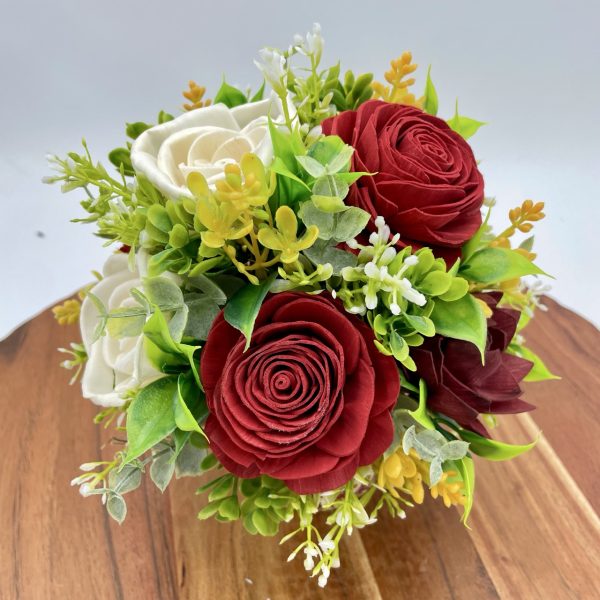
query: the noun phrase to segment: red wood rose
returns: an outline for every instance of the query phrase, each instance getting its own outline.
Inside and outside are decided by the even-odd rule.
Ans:
[[[368,172],[374,175],[362,177],[351,189],[346,202],[370,212],[372,219],[382,215],[393,232],[401,234],[400,245],[429,246],[440,256],[456,258],[462,245],[471,238],[481,224],[480,208],[483,202],[484,184],[471,148],[459,134],[451,130],[445,121],[413,107],[374,100],[362,104],[356,111],[346,111],[322,122],[323,132],[328,135],[337,135],[355,148],[351,170]]]
[[[335,302],[322,296],[283,293],[266,299],[259,313],[249,349],[244,353],[245,337],[225,321],[223,313],[216,319],[202,353],[201,374],[210,413],[205,426],[212,450],[226,469],[241,477],[252,477],[265,474],[281,479],[296,493],[316,493],[333,489],[348,481],[359,466],[370,464],[388,448],[394,438],[391,411],[396,402],[400,386],[398,370],[392,357],[382,355],[374,346],[372,330],[356,317],[347,313]]]

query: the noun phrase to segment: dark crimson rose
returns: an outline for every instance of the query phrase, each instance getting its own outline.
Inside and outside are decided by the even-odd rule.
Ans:
[[[502,293],[489,293],[478,296],[494,311],[488,321],[488,337],[484,366],[478,350],[473,344],[436,335],[426,340],[422,346],[411,350],[411,355],[416,362],[418,375],[425,380],[428,390],[427,404],[429,408],[453,419],[462,426],[483,435],[489,435],[477,417],[481,414],[498,414],[517,413],[532,410],[534,406],[521,400],[520,383],[533,366],[531,362],[504,352],[514,335],[519,317],[519,311],[496,306]]]
[[[211,329],[202,353],[201,374],[210,413],[204,427],[213,452],[226,469],[241,477],[253,477],[266,474],[282,480],[296,493],[315,493],[333,489],[349,481],[359,466],[370,464],[392,444],[394,430],[391,413],[399,392],[399,375],[394,359],[380,354],[374,346],[372,329],[333,301],[323,297],[291,293],[282,293],[270,297],[263,304],[259,313],[249,349],[244,353],[245,338],[219,315]]]
[[[457,258],[460,246],[471,238],[481,224],[480,208],[482,204],[484,184],[471,148],[461,136],[450,129],[446,122],[413,107],[374,100],[362,104],[356,111],[346,111],[322,122],[322,131],[328,135],[337,135],[355,148],[351,170],[375,173],[373,177],[362,177],[351,189],[346,202],[372,214],[371,227],[376,216],[382,215],[393,232],[401,235],[400,245],[429,246],[440,256]]]

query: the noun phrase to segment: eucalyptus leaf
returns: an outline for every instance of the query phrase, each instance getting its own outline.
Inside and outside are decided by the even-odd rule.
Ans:
[[[111,490],[121,495],[132,491],[136,489],[141,485],[142,477],[142,472],[140,466],[134,463],[125,463],[121,468],[110,470],[108,483]]]
[[[200,297],[188,300],[186,298],[186,305],[188,309],[187,318],[183,334],[185,336],[200,340],[206,340],[210,329],[215,319],[221,310],[218,304],[212,298],[201,296]]]
[[[335,241],[323,240],[318,239],[310,248],[304,250],[303,253],[313,264],[318,265],[331,264],[335,275],[339,275],[342,269],[346,267],[354,267],[357,263],[357,257],[352,253],[336,248]]]
[[[161,492],[164,492],[171,480],[175,471],[174,451],[159,445],[158,450],[153,458],[149,471],[151,479]]]
[[[327,172],[325,166],[319,162],[315,159],[308,155],[301,155],[295,157],[296,159],[308,174],[315,178],[319,178],[326,175]]]
[[[119,494],[113,492],[109,492],[108,497],[106,504],[106,508],[109,515],[116,521],[121,525],[124,521],[126,517],[127,512],[127,508],[126,503],[123,497]]]

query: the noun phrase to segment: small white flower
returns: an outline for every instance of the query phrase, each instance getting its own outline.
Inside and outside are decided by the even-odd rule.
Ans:
[[[89,496],[92,492],[94,488],[90,484],[86,483],[85,483],[80,486],[79,491],[80,494],[85,497]]]
[[[401,280],[397,281],[396,285],[397,289],[403,297],[409,301],[414,303],[420,306],[424,306],[427,301],[425,297],[422,293],[418,291],[413,288],[411,282],[406,278],[402,278]]]
[[[89,463],[84,463],[80,465],[79,469],[85,472],[88,472],[94,470],[98,465],[98,463],[94,462],[87,462]]]
[[[390,246],[386,248],[382,254],[380,259],[379,262],[380,264],[387,265],[392,262],[392,260],[396,257],[397,253],[395,248]]]
[[[265,78],[271,85],[276,92],[286,91],[283,82],[286,73],[286,62],[284,56],[274,49],[264,48],[259,51],[259,55],[262,62],[254,61],[255,64],[263,74]]]
[[[404,265],[409,266],[414,266],[419,263],[418,262],[418,256],[414,255],[410,255],[404,259]]]
[[[337,298],[337,294],[336,290],[331,290],[331,295],[333,299],[336,299]]]
[[[341,564],[339,557],[335,557],[332,561],[332,565],[331,563],[332,568],[336,568],[334,569],[340,568]]]
[[[356,249],[358,248],[358,244],[357,240],[353,239],[349,239],[351,240],[346,241],[346,245],[350,248],[352,249]]]
[[[324,553],[330,552],[335,549],[335,544],[332,540],[328,539],[324,539],[319,542],[319,545],[321,549]]]
[[[381,216],[376,217],[376,218],[374,222],[375,226],[379,229],[385,226],[385,219]]]
[[[307,556],[304,561],[304,567],[306,571],[311,571],[314,567],[314,560],[312,556]]]
[[[395,302],[392,302],[390,305],[390,309],[393,315],[398,315],[401,313],[401,309],[399,305]]]
[[[326,587],[328,581],[326,577],[322,575],[321,574],[318,578],[318,583],[319,587],[324,588]]]

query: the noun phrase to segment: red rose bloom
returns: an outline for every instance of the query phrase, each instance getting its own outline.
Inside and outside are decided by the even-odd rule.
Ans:
[[[401,235],[400,245],[429,246],[440,256],[455,257],[459,255],[459,248],[471,238],[481,224],[480,208],[482,204],[484,184],[471,148],[459,134],[451,130],[445,121],[413,107],[374,100],[362,104],[356,111],[346,111],[322,122],[322,131],[328,135],[337,135],[355,148],[351,170],[375,173],[372,177],[365,176],[353,185],[346,201],[369,212],[373,219],[378,215],[383,216],[393,232]]]
[[[478,419],[480,414],[502,414],[517,413],[532,410],[534,406],[520,399],[521,392],[520,383],[533,366],[531,362],[504,352],[514,336],[519,317],[519,311],[496,306],[502,295],[496,292],[478,295],[494,310],[488,321],[488,337],[484,366],[478,349],[471,343],[437,335],[427,339],[422,346],[412,349],[411,354],[417,366],[417,374],[426,381],[428,391],[427,406],[434,411],[454,419],[459,425],[488,437],[487,431]]]
[[[342,307],[327,298],[290,293],[282,293],[269,298],[263,303],[257,319],[249,349],[244,353],[245,337],[225,321],[221,312],[212,327],[202,353],[201,374],[209,410],[205,428],[213,452],[226,469],[241,477],[253,477],[266,474],[282,480],[296,493],[316,493],[333,489],[349,481],[359,466],[370,464],[392,444],[394,430],[391,414],[399,393],[399,376],[394,359],[383,355],[374,347],[372,330],[356,317],[345,313]]]

